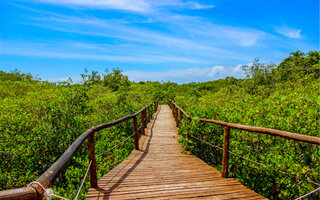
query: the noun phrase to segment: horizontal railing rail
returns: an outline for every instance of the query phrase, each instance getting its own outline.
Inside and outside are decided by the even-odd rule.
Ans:
[[[201,118],[195,118],[200,121],[208,123],[219,124],[217,125],[227,126],[231,128],[238,129],[250,132],[255,132],[278,136],[303,142],[305,142],[320,145],[320,138],[318,137],[303,135],[295,133],[280,130],[267,128],[262,127],[250,126],[239,124],[209,119]],[[192,117],[186,113],[183,109],[176,105],[174,101],[170,100],[169,100],[175,108],[176,108],[185,116],[189,119],[192,119]],[[176,120],[180,120],[182,119],[178,119]]]
[[[274,136],[277,136],[298,141],[313,144],[320,145],[320,138],[318,137],[303,135],[295,133],[267,128],[251,126],[215,120],[202,118],[193,118],[189,115],[180,107],[172,100],[168,99],[168,103],[171,109],[176,122],[176,126],[178,127],[182,121],[184,115],[186,119],[186,126],[188,126],[189,120],[196,119],[202,122],[216,124],[224,126],[224,133],[223,148],[222,173],[222,177],[228,177],[228,171],[229,149],[229,144],[230,128],[242,130],[250,132],[254,132],[266,134]],[[187,129],[186,136],[187,138],[191,138],[190,137],[188,129]]]
[[[95,153],[94,138],[94,133],[106,128],[114,126],[128,120],[133,119],[133,132],[135,147],[135,149],[139,150],[139,143],[137,115],[141,115],[141,125],[143,128],[141,128],[141,134],[145,136],[145,129],[147,126],[147,121],[150,121],[151,117],[151,106],[154,105],[153,111],[156,112],[158,107],[158,101],[154,101],[137,112],[114,121],[103,124],[90,128],[78,137],[51,167],[40,176],[37,180],[30,184],[31,187],[26,187],[1,191],[0,192],[0,200],[9,199],[22,199],[26,200],[37,199],[42,199],[45,193],[44,189],[49,188],[54,182],[57,177],[61,174],[62,170],[66,167],[68,163],[77,151],[86,138],[88,141],[88,145],[90,169],[90,179],[91,187],[97,187],[97,181]]]

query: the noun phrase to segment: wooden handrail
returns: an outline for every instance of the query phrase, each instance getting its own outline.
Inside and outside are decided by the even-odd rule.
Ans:
[[[201,118],[193,118],[203,122],[216,124],[224,126],[227,126],[231,128],[238,129],[251,132],[255,132],[272,135],[274,136],[278,136],[303,142],[305,142],[320,145],[320,138],[318,137],[311,136],[305,135],[274,129],[267,128],[261,127],[250,126],[239,124],[209,119]],[[188,115],[187,114],[183,109],[178,106],[171,100],[169,100],[172,104],[182,112],[187,118],[192,119],[192,117]]]
[[[136,150],[139,148],[138,143],[137,116],[142,113],[145,113],[145,110],[148,109],[149,119],[150,119],[150,108],[153,104],[158,105],[156,100],[137,112],[114,121],[99,125],[91,128],[86,131],[77,138],[52,166],[35,181],[39,183],[45,188],[49,188],[60,174],[63,169],[68,163],[84,141],[86,139],[88,139],[89,155],[89,163],[92,159],[90,174],[90,180],[92,188],[97,186],[96,168],[94,149],[94,133],[106,128],[111,127],[118,124],[128,120],[133,119],[135,146]],[[36,199],[42,199],[44,195],[44,191],[39,185],[35,184],[31,184],[30,187],[26,187],[14,189],[4,191],[0,191],[0,200],[21,199],[27,200]]]
[[[228,171],[229,149],[229,142],[230,128],[232,128],[246,131],[266,134],[274,136],[284,137],[285,138],[294,140],[313,144],[320,145],[320,138],[318,137],[303,135],[295,133],[262,127],[249,126],[245,125],[232,123],[209,119],[201,118],[194,118],[202,122],[211,123],[220,125],[224,126],[224,135],[223,150],[222,173],[222,177],[228,178]],[[187,122],[193,118],[191,116],[190,116],[172,100],[168,99],[168,103],[171,109],[172,109],[172,113],[175,119],[178,127],[180,123],[179,121],[182,121],[183,115],[186,117],[186,125],[189,123]],[[187,132],[185,137],[189,138],[188,126],[186,128]],[[179,120],[178,109],[180,112],[180,118]]]

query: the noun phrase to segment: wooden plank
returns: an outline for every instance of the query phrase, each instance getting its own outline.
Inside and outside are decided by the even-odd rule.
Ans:
[[[169,106],[160,105],[157,112],[149,124],[146,130],[146,135],[142,135],[139,142],[139,146],[140,150],[134,150],[130,156],[99,180],[97,188],[90,188],[87,195],[87,199],[185,199],[189,198],[212,199],[267,199],[260,195],[242,185],[242,184],[231,178],[226,179],[221,177],[221,173],[217,170],[208,165],[198,158],[192,155],[181,154],[181,146],[177,143],[178,138],[175,117],[171,113]]]

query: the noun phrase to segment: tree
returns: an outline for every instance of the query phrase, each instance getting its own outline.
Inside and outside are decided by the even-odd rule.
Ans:
[[[113,68],[113,72],[108,74],[104,75],[103,80],[104,85],[112,89],[112,91],[117,91],[121,88],[124,89],[128,88],[131,84],[132,83],[128,80],[128,76],[123,75],[121,70],[118,68]],[[108,72],[108,70],[105,71]]]
[[[302,52],[298,51],[290,53],[289,57],[279,64],[278,69],[279,79],[282,81],[294,81],[304,77],[310,74],[314,74],[315,78],[319,77],[319,51],[310,51],[306,54]]]
[[[272,76],[271,74],[276,67],[274,64],[266,65],[263,64],[259,62],[259,58],[255,58],[252,65],[251,66],[245,65],[242,66],[242,69],[245,71],[247,79],[248,78],[252,78],[250,79],[254,80],[255,84],[261,85],[270,83],[272,80]]]
[[[91,85],[101,83],[101,75],[98,74],[98,71],[92,71],[91,75],[86,73],[88,73],[88,71],[86,68],[84,74],[80,74],[82,78],[85,85]]]

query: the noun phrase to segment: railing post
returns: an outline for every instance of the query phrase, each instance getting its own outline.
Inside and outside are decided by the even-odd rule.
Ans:
[[[138,131],[138,127],[137,118],[135,115],[133,118],[133,125],[134,137],[135,149],[138,150],[139,150],[139,144]]]
[[[177,107],[175,108],[176,110],[176,127],[179,127],[179,111]]]
[[[223,153],[222,170],[222,177],[227,178],[228,176],[228,167],[229,151],[229,139],[230,127],[226,126],[224,128],[224,138],[223,149]]]
[[[144,119],[144,127],[147,128],[147,116],[146,107],[143,111]]]
[[[180,112],[180,117],[181,123],[182,125],[183,115],[183,114],[181,110],[179,110]]]
[[[175,121],[177,121],[177,110],[175,104],[173,107],[174,117]]]
[[[90,169],[90,181],[92,189],[97,187],[97,181],[96,164],[95,153],[94,136],[94,132],[87,137],[88,145],[89,158],[89,162],[92,161]]]
[[[148,108],[147,106],[145,111],[146,117],[146,122],[148,125],[149,121],[148,110]]]
[[[190,138],[188,126],[189,122],[189,118],[187,116],[186,118],[186,138],[189,139]]]
[[[144,135],[145,135],[145,119],[144,110],[140,113],[141,117],[141,134]]]
[[[155,111],[156,113],[157,109],[158,106],[156,101],[154,107],[154,113]]]
[[[150,123],[151,117],[150,106],[149,108],[148,106],[148,120]]]
[[[175,118],[175,113],[176,109],[175,111],[175,106],[176,105],[172,104],[172,109],[173,115]]]
[[[171,107],[172,113],[172,114],[175,120],[175,106],[176,105],[172,104],[172,109]]]

